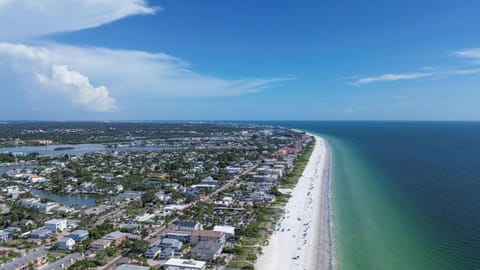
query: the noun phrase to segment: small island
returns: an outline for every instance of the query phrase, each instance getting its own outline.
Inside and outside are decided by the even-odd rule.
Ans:
[[[63,147],[58,147],[54,148],[54,151],[60,151],[71,150],[75,149],[74,147],[70,146],[61,146]]]

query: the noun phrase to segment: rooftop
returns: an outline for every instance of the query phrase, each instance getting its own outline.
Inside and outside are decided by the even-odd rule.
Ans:
[[[208,252],[215,253],[220,249],[224,246],[223,245],[219,243],[217,243],[213,241],[200,241],[194,248],[193,246],[192,252],[195,253],[204,253]]]
[[[192,230],[191,236],[208,237],[218,237],[218,238],[223,236],[224,234],[224,232],[215,231],[207,230],[194,230],[193,232]]]
[[[124,264],[119,266],[115,269],[120,270],[148,270],[151,268],[149,267],[134,265],[133,265]]]
[[[89,234],[90,233],[86,230],[76,230],[70,233],[72,236],[72,234],[74,235],[78,234],[79,235]]]
[[[58,242],[66,242],[70,240],[74,240],[72,238],[68,237],[63,237],[59,239]]]
[[[199,223],[195,221],[179,221],[175,224],[178,226],[195,226]]]
[[[4,266],[0,266],[0,270],[9,270],[16,269],[29,263],[35,260],[40,257],[45,256],[47,255],[47,251],[43,249],[39,249],[37,250],[32,252],[25,255],[25,256],[15,259],[12,261],[3,265]]]
[[[165,263],[165,267],[166,266],[187,267],[195,269],[201,269],[205,266],[206,262],[202,261],[190,260],[181,259],[171,258]]]
[[[94,245],[92,244],[105,245],[110,245],[111,243],[111,241],[106,239],[99,239],[94,241],[90,244]]]
[[[46,221],[45,224],[56,224],[64,222],[66,222],[66,220],[64,219],[53,219]]]
[[[112,232],[102,237],[102,239],[115,240],[120,238],[126,236],[126,234],[119,231],[115,231],[113,232]]]
[[[223,226],[217,225],[216,227],[215,225],[213,230],[219,232],[225,232],[223,233],[234,235],[235,233],[235,227],[231,226]]]
[[[58,260],[53,263],[48,265],[44,268],[41,270],[52,270],[63,269],[64,266],[71,265],[72,260],[73,261],[76,261],[81,259],[84,257],[79,253],[73,253],[73,254],[66,256],[65,257]]]

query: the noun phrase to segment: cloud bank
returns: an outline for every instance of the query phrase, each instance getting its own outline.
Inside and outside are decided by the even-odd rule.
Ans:
[[[150,15],[162,9],[158,7],[152,7],[144,0],[9,0],[0,0],[0,82],[13,95],[24,95],[31,104],[38,104],[47,101],[68,104],[78,110],[92,112],[114,112],[126,107],[134,100],[159,100],[163,98],[208,97],[218,97],[237,96],[261,91],[292,79],[291,77],[224,79],[194,71],[187,62],[167,54],[93,47],[84,47],[59,44],[42,40],[45,35],[64,32],[70,32],[100,26],[132,15]]]
[[[27,85],[21,90],[35,97],[34,91],[40,91],[47,95],[62,95],[67,97],[73,104],[84,108],[89,111],[103,112],[116,110],[116,103],[112,95],[123,97],[125,101],[130,97],[145,99],[156,99],[170,97],[217,97],[236,96],[257,92],[285,81],[293,79],[293,77],[284,77],[263,79],[259,78],[250,78],[238,80],[227,80],[197,73],[189,69],[189,65],[183,61],[171,56],[161,53],[155,54],[138,51],[118,50],[90,47],[79,47],[54,44],[50,44],[43,46],[28,46],[21,44],[0,43],[0,59],[4,59],[0,65],[3,70],[8,69],[14,80],[30,80],[31,84]],[[94,86],[91,81],[96,82],[101,82],[102,86]]]
[[[4,82],[7,79],[27,82],[16,87],[17,92],[27,93],[29,97],[63,96],[74,105],[81,107],[88,111],[95,112],[101,112],[114,111],[116,108],[115,101],[110,95],[105,86],[94,87],[88,78],[79,71],[71,69],[65,65],[55,61],[50,51],[45,48],[34,48],[23,45],[17,45],[5,43],[0,43],[0,72],[9,74],[9,78],[4,78],[0,75]]]
[[[137,15],[146,15],[155,13],[160,8],[147,6],[146,1],[140,0],[34,0],[0,0],[0,40],[5,41],[10,40],[19,41],[27,38],[38,37],[50,34],[62,32],[70,32],[95,27],[121,19],[128,16]]]

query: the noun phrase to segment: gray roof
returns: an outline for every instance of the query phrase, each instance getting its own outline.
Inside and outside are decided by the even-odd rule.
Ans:
[[[76,230],[72,232],[71,231],[70,235],[87,235],[90,233],[86,230]]]
[[[35,230],[34,231],[33,229],[32,234],[35,233],[54,233],[50,230],[45,228],[40,228]]]
[[[68,237],[63,237],[58,240],[59,244],[61,242],[66,242],[70,240],[74,240],[72,238]]]
[[[170,247],[174,248],[178,250],[182,248],[183,244],[182,242],[176,239],[168,238],[163,238],[158,245],[159,246],[164,248],[169,247]]]
[[[160,244],[168,244],[172,245],[178,243],[180,243],[180,241],[176,239],[168,238],[163,238],[160,242]]]
[[[112,232],[102,237],[102,239],[113,240],[119,239],[120,238],[126,235],[126,234],[123,233],[119,231],[115,231],[113,232]]]
[[[30,253],[29,253],[22,257],[14,259],[14,260],[1,266],[0,265],[0,270],[9,270],[16,269],[33,261],[40,257],[47,255],[47,251],[43,249],[39,249],[35,251]]]
[[[193,227],[197,225],[195,224],[198,224],[198,222],[194,221],[178,221],[176,225],[179,226],[189,226]]]
[[[214,241],[200,241],[191,251],[192,253],[203,254],[215,254],[219,250],[223,248],[223,244],[218,243]]]
[[[83,258],[81,254],[79,253],[73,253],[73,254],[66,256],[65,257],[60,259],[55,262],[44,267],[42,270],[62,270],[74,263],[74,262],[82,259]]]
[[[150,254],[155,253],[162,250],[161,249],[161,248],[157,246],[153,246],[149,247],[146,253],[146,254]]]
[[[148,270],[151,268],[149,267],[135,265],[131,265],[123,264],[116,268],[118,270]]]

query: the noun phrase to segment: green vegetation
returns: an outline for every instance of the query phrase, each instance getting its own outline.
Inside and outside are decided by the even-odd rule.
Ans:
[[[294,188],[297,183],[299,179],[302,175],[313,151],[315,145],[315,141],[313,141],[302,153],[295,162],[295,166],[291,172],[287,173],[286,177],[282,178],[280,182],[282,188]]]
[[[103,266],[107,263],[103,260],[93,260],[85,259],[76,262],[67,269],[72,270],[84,270],[93,269],[99,266]]]
[[[97,226],[93,229],[89,230],[90,238],[93,239],[98,239],[109,233],[113,232],[115,229],[114,225],[108,222],[105,222]]]
[[[254,206],[254,211],[256,218],[255,220],[251,222],[245,230],[238,233],[246,238],[233,248],[232,253],[236,255],[229,264],[229,268],[248,269],[254,269],[254,263],[257,259],[258,255],[262,253],[262,246],[268,245],[268,239],[272,233],[275,225],[283,214],[283,209],[290,195],[279,193],[277,189],[272,190],[272,192],[277,195],[275,202],[269,206],[259,204]],[[295,162],[294,167],[285,177],[280,180],[281,186],[283,188],[292,188],[295,186],[302,175],[313,151],[315,144],[314,140],[302,153]]]
[[[17,252],[9,251],[11,252],[8,252],[6,256],[4,256],[0,257],[0,263],[5,263],[11,260],[20,256],[21,254]]]
[[[138,240],[129,241],[127,244],[128,248],[130,248],[131,252],[141,254],[145,253],[148,249],[149,245],[149,242],[141,239],[136,239]]]
[[[4,215],[0,215],[0,227],[7,227],[11,225],[19,222],[23,220],[31,220],[34,224],[30,225],[27,229],[34,228],[42,224],[46,219],[47,221],[48,216],[39,212],[38,209],[32,208],[27,208],[16,202],[11,202],[7,204],[10,209],[9,213]]]
[[[20,160],[25,161],[30,161],[35,160],[38,158],[39,154],[37,153],[30,153],[26,155],[23,155],[17,156],[11,153],[0,153],[0,163],[14,163],[20,161]]]

